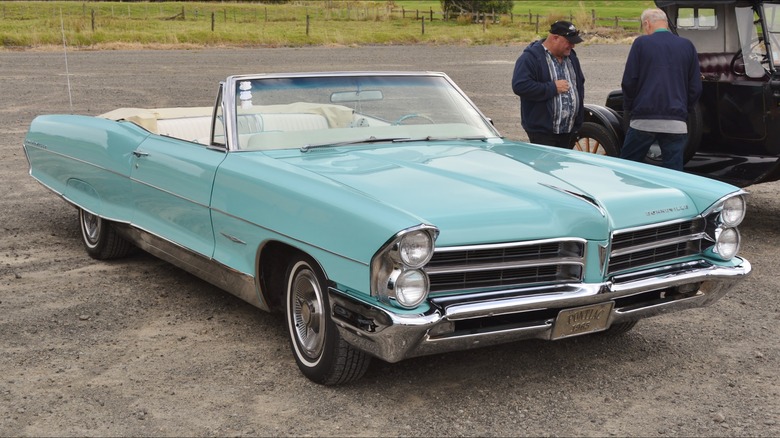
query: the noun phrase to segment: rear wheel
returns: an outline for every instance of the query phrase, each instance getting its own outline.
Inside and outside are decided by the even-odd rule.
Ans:
[[[619,156],[619,149],[618,140],[614,134],[605,127],[597,123],[589,122],[585,122],[578,132],[576,141],[572,149],[601,155],[615,156]]]
[[[112,223],[82,209],[79,209],[79,221],[82,237],[82,241],[88,255],[93,258],[100,260],[105,260],[125,257],[132,249],[132,244],[120,236],[115,230]]]
[[[294,260],[289,266],[287,273],[285,304],[287,322],[292,350],[299,368],[305,376],[316,383],[327,385],[346,383],[361,378],[366,371],[370,362],[370,356],[346,343],[339,334],[337,328],[330,315],[324,276],[315,267],[313,261],[306,257],[301,257]]]

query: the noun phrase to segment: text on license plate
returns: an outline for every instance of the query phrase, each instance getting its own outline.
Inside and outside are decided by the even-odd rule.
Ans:
[[[560,311],[554,323],[552,333],[552,339],[559,339],[583,334],[596,332],[605,330],[614,304],[611,300],[610,302],[569,309]]]

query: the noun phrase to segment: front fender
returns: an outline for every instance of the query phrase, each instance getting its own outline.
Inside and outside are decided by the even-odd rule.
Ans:
[[[591,104],[586,104],[584,122],[592,122],[603,126],[611,131],[618,140],[618,144],[622,144],[624,139],[624,135],[623,120],[622,116],[612,109],[604,106]]]

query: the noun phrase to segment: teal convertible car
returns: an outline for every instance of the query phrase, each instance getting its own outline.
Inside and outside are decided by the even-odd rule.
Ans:
[[[264,310],[284,312],[294,358],[305,377],[322,384],[340,384],[363,376],[372,357],[388,361],[532,338],[552,340],[599,332],[618,333],[632,329],[638,320],[661,313],[710,305],[751,272],[750,262],[738,256],[741,238],[737,228],[745,216],[745,191],[722,182],[609,157],[506,140],[446,74],[433,72],[331,72],[229,76],[220,84],[214,107],[164,108],[122,108],[100,116],[44,115],[35,118],[23,143],[32,177],[76,207],[86,253],[98,260],[124,257],[136,246],[193,274]]]

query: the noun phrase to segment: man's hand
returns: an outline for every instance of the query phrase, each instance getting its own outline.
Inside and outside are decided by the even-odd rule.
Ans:
[[[570,86],[568,81],[564,80],[556,80],[555,83],[557,90],[558,94],[564,93],[569,91]]]

